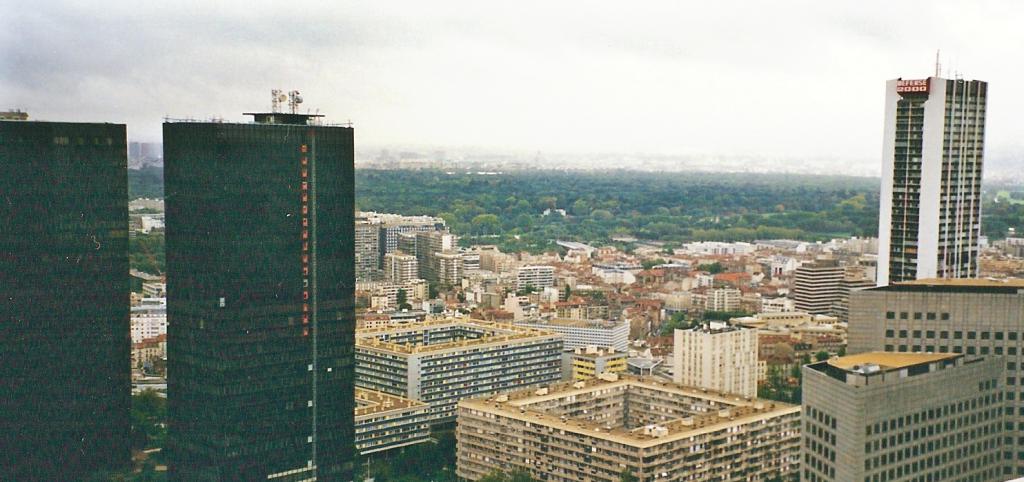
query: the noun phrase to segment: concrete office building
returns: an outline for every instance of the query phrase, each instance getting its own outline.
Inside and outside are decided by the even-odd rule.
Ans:
[[[834,261],[830,260],[803,265],[796,269],[793,289],[791,295],[796,311],[814,314],[833,314],[833,304],[839,301],[842,295],[842,282],[844,278],[845,270]]]
[[[561,337],[553,333],[517,326],[471,320],[448,319],[381,328],[358,330],[357,335],[357,369],[356,384],[360,387],[422,401],[430,405],[430,420],[434,425],[454,420],[456,404],[460,399],[559,381],[561,377],[561,354],[563,347]]]
[[[166,283],[155,281],[147,281],[142,283],[141,290],[143,297],[148,298],[166,298]]]
[[[732,325],[722,322],[712,322],[686,330],[674,330],[674,352],[673,381],[679,384],[741,395],[745,397],[753,397],[757,396],[758,344],[757,330]]]
[[[605,375],[598,378],[485,398],[467,399],[459,403],[457,430],[457,476],[474,481],[496,470],[507,472],[523,470],[535,479],[556,482],[619,482],[627,472],[640,481],[749,481],[796,475],[799,469],[800,407],[767,401],[741,399],[729,395],[627,376]]]
[[[562,335],[567,350],[591,346],[610,347],[618,351],[627,352],[629,348],[629,323],[625,320],[612,321],[595,319],[588,320],[555,318],[550,320],[526,320],[515,323],[516,325],[540,330],[550,331]]]
[[[850,278],[847,272],[847,276],[840,282],[838,299],[833,303],[831,312],[837,319],[841,323],[849,323],[849,305],[852,292],[863,289],[874,287],[876,284],[872,279],[862,278]]]
[[[460,254],[462,258],[462,268],[464,273],[467,273],[480,270],[481,268],[481,257],[479,252],[470,250],[461,250]]]
[[[979,239],[981,234],[981,189],[987,97],[987,82],[946,79],[937,76],[918,80],[893,79],[886,83],[885,126],[883,141],[877,279],[878,285],[923,278],[957,278],[978,276]]]
[[[441,218],[429,216],[407,216],[396,214],[369,212],[361,212],[361,216],[379,221],[380,231],[379,237],[380,241],[380,255],[383,256],[399,249],[399,237],[401,233],[411,233],[435,231],[446,231],[445,221]],[[416,251],[406,250],[410,255]]]
[[[418,278],[418,261],[414,255],[397,252],[389,253],[384,256],[384,275],[385,279],[393,283],[403,283]]]
[[[578,348],[572,351],[570,358],[572,369],[572,378],[578,381],[591,379],[606,373],[625,373],[627,369],[627,352],[618,352],[609,348],[590,346],[583,348]]]
[[[23,111],[0,115],[0,480],[82,480],[96,472],[124,468],[130,463],[130,376],[128,222],[125,125],[119,124],[28,121]]]
[[[707,291],[703,306],[706,311],[712,311],[725,312],[738,311],[741,307],[742,292],[738,289],[734,288],[718,288]]]
[[[167,326],[166,299],[162,298],[143,298],[139,304],[130,308],[130,317],[131,343],[138,343],[146,339],[153,338],[167,333]]]
[[[1024,432],[1024,281],[994,281],[978,279],[932,279],[902,283],[854,292],[851,299],[848,352],[852,354],[870,351],[948,353],[964,354],[969,356],[1004,357],[1006,371],[1004,381],[1010,414],[1007,420],[1008,431]],[[1004,460],[1014,461],[1006,476],[1024,477],[1024,438],[1007,434],[1002,447]]]
[[[458,242],[458,236],[449,233],[438,231],[431,231],[427,232],[416,232],[414,252],[418,261],[419,271],[419,277],[433,283],[442,283],[457,271],[461,278],[461,257],[457,254]]]
[[[355,391],[356,406],[355,411],[355,446],[361,456],[377,453],[430,441],[429,404],[385,393],[358,388]]]
[[[315,114],[254,113],[255,123],[169,121],[164,124],[166,213],[167,221],[169,470],[172,480],[351,480],[353,452],[354,374],[354,227],[353,128],[320,124]]]
[[[357,279],[370,279],[379,271],[381,258],[379,237],[380,231],[379,220],[365,217],[356,217],[354,237],[355,261],[355,273]]]
[[[1004,396],[1002,378],[1002,360],[997,358],[973,359],[958,354],[866,352],[803,366],[802,480],[810,482],[827,481],[1004,481]]]
[[[435,253],[432,257],[433,269],[431,270],[436,282],[443,286],[457,286],[461,285],[464,272],[464,260],[462,254],[457,251]]]
[[[530,286],[534,291],[541,292],[545,288],[554,286],[555,282],[555,271],[553,266],[523,266],[516,269],[516,290],[521,291]]]
[[[398,310],[398,293],[404,289],[407,303],[415,306],[428,298],[429,288],[425,280],[417,279],[412,279],[402,283],[386,282],[357,282],[356,290],[369,292],[371,299],[371,309],[377,309]]]

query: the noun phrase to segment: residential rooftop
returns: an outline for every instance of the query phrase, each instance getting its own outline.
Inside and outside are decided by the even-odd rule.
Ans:
[[[738,325],[734,325],[726,322],[716,321],[711,321],[709,322],[700,324],[688,330],[689,331],[708,334],[715,334],[732,332],[744,329],[744,327]]]
[[[952,353],[920,353],[898,352],[868,352],[864,353],[829,359],[828,364],[834,367],[850,371],[854,371],[863,366],[872,365],[878,366],[881,371],[892,371],[949,359],[954,359],[963,355]]]
[[[357,329],[356,334],[356,345],[360,348],[373,349],[406,355],[439,352],[456,349],[461,349],[540,338],[561,338],[558,334],[542,330],[522,326],[478,320],[450,319],[406,323],[404,325]],[[440,341],[430,340],[432,332]],[[437,334],[446,332],[452,334],[439,336]]]
[[[963,278],[957,279],[950,279],[930,278],[898,283],[882,287],[870,288],[865,291],[931,292],[940,292],[967,293],[1019,294],[1024,293],[1024,279]]]
[[[608,347],[587,346],[587,347],[576,348],[573,352],[574,356],[580,357],[593,358],[595,359],[603,357],[614,356],[619,356],[626,357],[626,352],[616,352],[614,348]]]
[[[898,352],[868,352],[828,360],[807,365],[804,369],[816,371],[846,384],[862,386],[895,383],[900,383],[908,378],[923,375],[953,367],[982,361],[982,358],[965,358],[963,354],[948,353]]]
[[[741,396],[658,381],[651,378],[622,375],[605,375],[590,380],[550,385],[546,388],[526,390],[461,401],[459,406],[590,437],[596,437],[634,447],[644,448],[716,431],[739,424],[755,423],[782,415],[799,413],[801,407],[772,401],[747,398]],[[634,403],[645,394],[650,398],[657,398],[659,405],[670,403],[673,414],[686,414],[666,420],[629,426],[620,424],[612,426],[582,416],[568,416],[569,411],[589,397],[609,397],[622,394],[624,403]],[[649,416],[664,416],[655,414],[640,410]],[[695,405],[703,405],[705,409],[695,409]]]
[[[421,407],[425,409],[430,405],[423,402],[381,392],[357,387],[356,386],[355,391],[356,406],[355,413],[356,418],[383,414],[394,411],[403,411],[408,409]]]
[[[520,322],[521,324],[542,325],[549,325],[566,327],[589,328],[600,328],[609,329],[617,327],[625,321],[616,321],[601,319],[584,319],[562,318],[553,318],[548,320],[541,319],[531,320],[527,320]]]

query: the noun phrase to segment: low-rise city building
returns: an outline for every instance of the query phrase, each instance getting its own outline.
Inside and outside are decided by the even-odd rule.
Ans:
[[[637,480],[746,481],[791,476],[799,471],[800,407],[767,401],[742,399],[731,395],[638,378],[608,374],[598,378],[482,398],[464,400],[459,403],[457,430],[457,476],[474,481],[494,471],[524,471],[535,479],[556,482],[619,482],[626,473]]]
[[[132,344],[132,366],[135,368],[140,368],[148,364],[152,364],[158,361],[165,360],[167,356],[167,334],[163,334],[149,338],[146,338]]]
[[[532,320],[516,321],[517,325],[534,329],[554,332],[563,336],[565,348],[570,350],[590,346],[610,347],[618,351],[624,352],[628,350],[629,334],[629,323],[624,320],[615,321],[607,320],[586,320],[556,318],[548,320]]]
[[[625,373],[627,369],[627,352],[618,352],[613,349],[594,346],[573,349],[571,356],[572,368],[572,379],[577,380],[587,380],[605,373]]]
[[[520,326],[465,319],[444,319],[435,321],[411,322],[406,325],[356,330],[356,384],[360,387],[422,401],[430,405],[430,423],[443,423],[454,419],[456,402],[464,398],[555,382],[561,379],[561,355],[563,348],[561,336],[554,333]]]
[[[429,404],[386,393],[356,387],[355,394],[356,403],[354,432],[356,448],[361,456],[430,441]]]
[[[166,298],[141,298],[138,303],[131,307],[130,316],[130,323],[131,339],[132,343],[137,343],[141,342],[145,339],[153,338],[167,333],[167,311]]]
[[[523,266],[516,269],[516,291],[522,291],[529,287],[536,291],[541,291],[545,288],[554,286],[555,282],[555,271],[553,266]]]

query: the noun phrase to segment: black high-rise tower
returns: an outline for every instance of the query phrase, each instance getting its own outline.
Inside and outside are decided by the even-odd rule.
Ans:
[[[353,128],[317,125],[312,114],[255,113],[255,123],[169,122],[164,124],[168,305],[169,454],[171,478],[181,480],[351,480],[354,404],[354,251]]]
[[[125,126],[116,124],[0,121],[0,480],[81,480],[95,472],[122,468],[129,463],[130,363],[127,184]]]

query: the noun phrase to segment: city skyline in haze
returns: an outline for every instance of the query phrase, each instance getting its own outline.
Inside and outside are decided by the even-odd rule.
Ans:
[[[690,3],[652,2],[626,9],[613,2],[523,2],[489,5],[459,1],[428,4],[404,2],[333,5],[311,3],[181,2],[174,5],[142,5],[118,0],[99,9],[59,1],[7,6],[0,28],[0,109],[20,108],[39,120],[125,122],[132,140],[159,141],[161,119],[188,117],[243,121],[242,112],[270,108],[270,88],[302,91],[307,108],[327,115],[327,122],[355,122],[360,151],[387,148],[539,152],[550,158],[560,153],[813,160],[816,170],[877,175],[880,170],[885,81],[896,77],[923,78],[934,74],[935,49],[943,49],[941,75],[983,80],[991,84],[986,155],[987,169],[1019,171],[1024,131],[1013,115],[1024,109],[1024,91],[1013,88],[1024,67],[1013,61],[1024,7],[1010,2],[931,2],[832,4],[804,1],[763,4],[743,2]],[[595,168],[616,168],[615,155],[602,155],[589,162]]]

